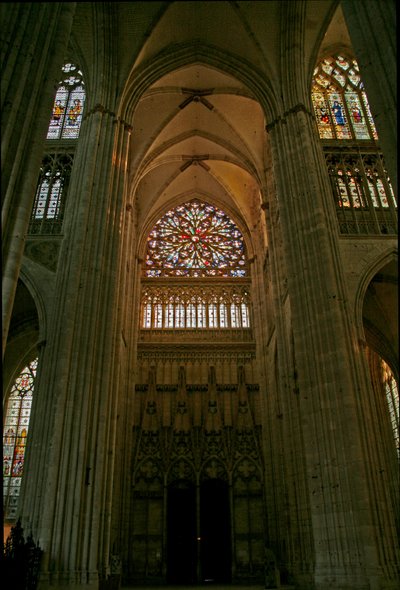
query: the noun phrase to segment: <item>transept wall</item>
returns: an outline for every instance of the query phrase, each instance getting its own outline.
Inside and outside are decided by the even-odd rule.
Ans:
[[[19,509],[24,524],[44,548],[39,588],[64,587],[74,589],[111,587],[120,562],[123,583],[192,583],[215,577],[217,582],[264,582],[266,555],[272,555],[282,581],[303,590],[390,590],[398,581],[395,453],[384,428],[375,424],[376,413],[384,417],[383,404],[375,401],[378,379],[368,347],[398,366],[393,318],[384,327],[376,310],[394,302],[395,235],[341,236],[328,172],[310,100],[310,81],[322,41],[339,3],[325,0],[317,4],[309,2],[93,3],[12,4],[6,11],[6,141],[4,220],[3,346],[7,385],[27,361],[21,353],[21,334],[29,351],[37,345],[39,359],[29,445]],[[232,217],[242,232],[248,266],[246,277],[150,277],[145,272],[149,231],[163,214],[195,197],[222,209]],[[62,233],[54,238],[27,234],[57,74],[66,56],[80,62],[87,91],[87,102],[71,175]],[[396,194],[393,136],[390,131],[395,113],[390,83],[378,96],[350,1],[341,2],[355,50],[371,86],[371,103]],[[203,288],[195,313],[213,306],[209,292],[218,299],[220,323],[176,325],[166,309],[185,309]],[[230,541],[218,565],[212,559],[213,545],[205,542],[220,511],[221,529]],[[187,553],[186,579],[179,579],[172,522],[181,536],[197,541]],[[180,500],[191,515],[187,530],[176,524]],[[381,40],[371,33],[371,53],[380,64],[383,56]],[[392,11],[383,5],[378,12],[382,28]],[[363,22],[368,21],[368,3],[360,7]],[[235,38],[221,33],[228,24]],[[15,115],[22,110],[28,113],[23,122]],[[157,305],[164,320],[154,319]],[[385,49],[390,70],[392,53]],[[30,289],[23,293],[17,279]]]

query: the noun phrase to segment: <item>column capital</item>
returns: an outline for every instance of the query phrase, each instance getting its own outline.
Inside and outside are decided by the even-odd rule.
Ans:
[[[280,116],[276,118],[265,126],[266,131],[269,132],[278,124],[282,123],[286,123],[286,119],[289,115],[294,114],[298,114],[296,113],[302,112],[308,115],[312,118],[314,118],[314,114],[302,103],[299,103],[287,110]]]
[[[109,115],[115,119],[115,121],[121,123],[128,132],[132,132],[133,128],[131,124],[128,123],[116,115],[116,113],[103,105],[98,103],[83,116],[83,120],[87,119],[94,114],[99,112],[103,114]]]

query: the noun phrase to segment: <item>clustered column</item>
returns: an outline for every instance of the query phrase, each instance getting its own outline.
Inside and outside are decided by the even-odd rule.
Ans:
[[[304,443],[305,464],[315,550],[315,583],[317,589],[326,590],[335,578],[335,588],[352,589],[367,588],[372,580],[394,580],[395,555],[390,540],[393,532],[387,512],[392,508],[379,502],[377,498],[386,496],[378,487],[384,485],[376,480],[372,481],[365,433],[360,428],[361,404],[364,396],[370,395],[370,385],[366,376],[362,356],[350,322],[341,270],[337,231],[328,180],[312,116],[302,104],[298,104],[268,125],[277,187],[278,202],[288,279],[288,291],[291,304],[295,353],[297,366],[300,421]],[[388,553],[383,564],[375,539],[386,537]],[[375,510],[380,505],[380,514]]]
[[[115,437],[118,391],[113,382],[114,371],[117,371],[120,334],[118,311],[121,235],[126,210],[123,206],[127,154],[130,129],[111,112],[98,104],[86,117],[82,127],[70,188],[64,228],[65,236],[61,250],[56,281],[54,310],[50,320],[46,345],[41,358],[41,377],[35,389],[37,400],[37,416],[41,416],[41,424],[31,433],[35,465],[28,465],[29,472],[38,475],[27,479],[22,512],[27,523],[36,525],[34,533],[44,551],[41,572],[43,585],[68,583],[72,587],[98,588],[99,569],[106,570],[109,556],[110,512],[114,463],[113,445]]]

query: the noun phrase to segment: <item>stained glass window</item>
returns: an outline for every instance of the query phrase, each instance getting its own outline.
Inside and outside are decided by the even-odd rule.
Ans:
[[[249,310],[250,300],[248,287],[244,286],[236,287],[232,285],[228,287],[213,286],[203,287],[179,288],[175,286],[167,287],[156,287],[145,285],[142,291],[142,316],[141,325],[142,329],[162,329],[171,328],[184,329],[195,328],[199,329],[216,328],[250,328]]]
[[[206,307],[204,302],[201,302],[197,304],[197,312],[198,328],[206,328]]]
[[[339,226],[341,234],[384,235],[397,235],[397,204],[391,183],[379,147],[375,142],[378,137],[356,60],[340,55],[324,58],[317,66],[314,72],[312,91],[312,99],[319,135],[322,141],[332,186]],[[342,140],[347,143],[339,145]]]
[[[77,139],[79,135],[85,101],[85,93],[82,73],[77,66],[71,63],[66,63],[62,69],[62,77],[58,87],[54,102],[52,115],[49,126],[47,136],[47,140],[72,139]]]
[[[16,518],[23,471],[26,445],[28,433],[33,393],[37,367],[37,358],[27,366],[23,370],[16,380],[9,395],[5,419],[3,435],[3,485],[4,517],[7,522]]]
[[[218,327],[217,318],[217,307],[215,303],[211,303],[208,307],[208,317],[209,327],[212,328],[216,328]]]
[[[325,58],[320,62],[314,72],[312,94],[312,98],[320,139],[361,140],[378,139],[376,130],[356,60],[347,58],[340,55]]]
[[[246,277],[247,269],[243,236],[233,221],[221,210],[195,199],[167,212],[156,224],[150,233],[148,239],[145,266],[145,276],[150,277]]]
[[[241,326],[240,319],[240,312],[239,305],[232,303],[230,307],[231,317],[231,323],[233,328],[237,328]]]
[[[225,304],[224,303],[220,303],[219,308],[219,327],[224,328],[228,327],[228,322],[227,309]]]
[[[188,328],[196,328],[197,326],[197,321],[196,323],[197,316],[196,311],[196,307],[193,303],[189,303],[188,307],[187,308],[187,312],[186,316],[187,316],[186,320],[186,324]]]
[[[146,330],[161,330],[172,329],[176,330],[237,329],[250,328],[250,305],[248,269],[243,236],[234,222],[221,210],[198,199],[193,199],[167,212],[156,224],[148,236],[141,301],[141,329]]]
[[[184,328],[185,326],[185,308],[183,304],[179,303],[178,303],[175,308],[175,327],[180,328]]]
[[[249,314],[248,307],[246,304],[242,303],[241,306],[241,316],[242,326],[245,328],[249,327]]]
[[[57,234],[61,232],[62,224],[67,193],[73,161],[73,154],[67,153],[60,153],[56,154],[48,154],[44,157],[40,171],[36,194],[29,227],[29,234]]]
[[[326,152],[325,156],[331,181],[340,227],[342,233],[375,234],[382,234],[393,235],[397,234],[397,203],[390,180],[381,155],[367,151],[363,153],[361,149],[353,152],[344,152],[331,149]]]
[[[382,360],[382,370],[383,380],[390,418],[391,423],[396,446],[399,457],[400,459],[399,432],[399,393],[397,384],[393,374],[390,368],[385,361]]]
[[[146,303],[144,307],[143,327],[146,328],[151,328],[152,324],[152,306],[150,303]]]

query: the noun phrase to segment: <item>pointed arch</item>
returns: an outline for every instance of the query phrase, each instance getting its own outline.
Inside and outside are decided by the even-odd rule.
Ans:
[[[85,86],[82,72],[76,64],[71,61],[64,64],[61,69],[58,87],[55,95],[53,107],[47,133],[46,151],[43,157],[38,179],[35,199],[32,210],[28,232],[29,235],[54,235],[61,234],[69,183],[73,165],[76,142],[79,137],[86,98]]]
[[[393,263],[394,268],[397,268],[398,262],[398,254],[397,249],[391,248],[390,250],[385,252],[376,258],[368,267],[364,272],[360,280],[356,295],[355,304],[355,317],[357,326],[360,334],[362,334],[363,328],[363,306],[366,293],[371,282],[376,274],[386,266]]]
[[[121,98],[119,116],[124,120],[131,121],[136,107],[141,97],[152,84],[165,75],[175,70],[194,64],[202,64],[232,76],[244,84],[260,104],[268,120],[273,120],[279,115],[279,97],[275,96],[272,82],[273,76],[268,78],[250,63],[209,44],[188,42],[190,43],[172,44],[133,71],[126,85]]]
[[[148,236],[144,273],[148,277],[176,277],[180,276],[201,277],[245,277],[248,273],[248,269],[243,236],[236,224],[221,210],[199,199],[194,199],[178,206],[164,214],[155,225]]]
[[[11,388],[6,405],[3,438],[3,502],[4,518],[7,523],[16,521],[18,514],[18,505],[24,468],[25,454],[27,444],[35,381],[37,370],[38,358],[34,358],[21,372]]]
[[[320,139],[353,140],[379,140],[357,62],[354,58],[348,56],[343,52],[335,54],[327,56],[319,61],[314,71],[312,89],[312,98]]]
[[[390,235],[397,235],[397,203],[392,185],[379,145],[378,136],[372,116],[358,64],[348,51],[339,51],[334,54],[329,54],[319,60],[314,70],[311,92],[317,130],[322,144],[330,180],[341,234]]]
[[[240,230],[227,213],[196,197],[168,211],[157,221],[148,235],[142,270],[142,286],[140,324],[142,330],[186,329],[233,329],[248,330],[251,324],[250,311],[249,267],[244,238]]]
[[[205,461],[201,469],[200,474],[200,480],[205,481],[213,479],[217,479],[221,481],[228,481],[228,474],[224,462],[216,457],[211,457]]]
[[[357,319],[361,322],[363,338],[370,348],[389,364],[397,377],[399,373],[398,348],[398,270],[396,257],[389,256],[381,257],[382,264],[378,266],[374,265],[375,272],[368,282],[364,281],[364,288],[363,295],[358,302],[357,312],[361,315]]]
[[[191,462],[184,458],[178,458],[173,462],[168,470],[167,477],[167,484],[169,485],[175,482],[184,481],[195,483],[196,480],[194,467]]]
[[[61,78],[57,90],[54,101],[52,113],[47,134],[47,140],[65,140],[78,139],[83,115],[83,113],[86,97],[82,72],[76,64],[72,63],[65,63],[62,68]]]
[[[248,227],[245,221],[238,211],[231,205],[215,195],[202,188],[200,191],[195,189],[177,194],[165,204],[153,211],[143,226],[143,231],[138,244],[138,256],[141,261],[145,258],[149,234],[157,223],[167,212],[185,204],[193,200],[199,200],[223,211],[231,220],[234,225],[237,226],[243,237],[246,254],[249,262],[255,254]]]

